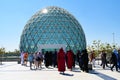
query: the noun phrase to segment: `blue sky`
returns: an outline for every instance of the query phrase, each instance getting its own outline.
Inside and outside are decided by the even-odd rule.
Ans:
[[[26,23],[31,17],[34,14],[41,9],[48,6],[57,6],[65,9],[68,11],[79,21],[83,28],[86,35],[87,44],[91,44],[93,41],[94,40],[100,40],[104,43],[107,42],[111,44],[113,43],[113,34],[111,33],[114,33],[115,42],[119,45],[120,45],[120,0],[0,0],[0,47],[5,47],[7,51],[12,51],[15,49],[19,49],[20,35],[21,37],[22,31]]]

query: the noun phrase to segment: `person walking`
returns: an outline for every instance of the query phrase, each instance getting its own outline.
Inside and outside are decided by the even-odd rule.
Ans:
[[[21,65],[24,65],[24,52],[22,51],[20,56],[21,60]]]
[[[34,57],[32,53],[28,55],[28,60],[30,64],[30,70],[32,70],[32,65],[34,62]]]
[[[105,69],[105,64],[106,66],[107,67],[108,67],[107,63],[106,54],[104,50],[103,49],[101,56],[102,64],[100,65],[104,67],[102,68]]]
[[[118,67],[120,70],[120,49],[118,49]]]
[[[55,49],[54,53],[53,51],[52,60],[53,60],[52,63],[53,61],[53,66],[54,68],[57,67],[57,50]]]
[[[83,64],[82,57],[81,58],[82,55],[79,49],[77,52],[77,62],[79,63],[79,67],[82,71],[83,70],[83,66],[82,68]]]
[[[24,56],[24,65],[27,66],[28,57],[28,53],[26,52],[25,51],[23,58]]]
[[[72,51],[73,50],[69,50],[68,52],[67,50],[66,56],[66,60],[67,68],[71,70],[72,70],[73,64],[74,58],[73,60],[74,54]]]
[[[87,49],[85,49],[84,51],[83,49],[81,56],[83,63],[82,67],[84,68],[82,70],[88,73],[89,72],[88,67],[89,58],[88,57]]]
[[[118,53],[116,49],[114,49],[112,53],[111,59],[110,60],[113,65],[112,65],[111,70],[112,72],[114,67],[115,67],[117,72],[118,70],[117,59],[117,55]]]
[[[66,70],[65,67],[65,53],[63,49],[64,48],[61,48],[58,53],[57,58],[58,66],[58,70],[59,72],[64,74],[65,70]]]
[[[34,61],[35,69],[38,69],[38,63],[39,59],[36,51],[34,54]]]
[[[37,55],[39,59],[38,62],[38,68],[42,68],[43,56],[41,52],[38,52]]]
[[[44,57],[45,59],[45,67],[48,68],[50,64],[49,57],[49,52],[47,50]]]
[[[90,55],[90,62],[91,62],[93,67],[95,67],[95,51],[92,51]]]

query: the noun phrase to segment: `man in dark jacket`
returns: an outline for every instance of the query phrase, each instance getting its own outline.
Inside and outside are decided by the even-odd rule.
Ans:
[[[115,65],[116,68],[116,71],[118,71],[117,60],[117,58],[114,52],[113,52],[110,60],[111,60],[112,65],[113,64],[111,68],[112,72]]]
[[[107,63],[106,54],[104,50],[103,49],[101,57],[102,61],[103,70],[104,68],[105,70],[105,65],[108,67]]]
[[[82,54],[81,58],[82,56],[83,66],[83,71],[88,72],[89,72],[88,69],[88,60],[89,62],[87,50],[86,49],[82,51]]]

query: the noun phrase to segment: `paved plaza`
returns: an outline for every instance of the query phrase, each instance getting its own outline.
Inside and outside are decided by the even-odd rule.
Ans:
[[[82,72],[81,69],[80,71],[78,66],[76,66],[76,68],[72,71],[71,71],[67,69],[66,70],[64,75],[59,73],[57,70],[57,68],[51,68],[53,67],[47,68],[46,69],[43,65],[42,69],[34,70],[30,70],[30,68],[28,67],[22,66],[19,64],[16,63],[18,62],[3,62],[1,66],[0,64],[0,80],[120,80],[120,72],[116,72],[114,68],[114,71],[112,71],[108,68],[107,67],[104,71],[101,67],[102,66],[96,65],[96,67],[88,73]]]

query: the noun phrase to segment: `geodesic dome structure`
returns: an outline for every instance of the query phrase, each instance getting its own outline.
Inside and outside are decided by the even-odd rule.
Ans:
[[[46,45],[62,44],[66,46],[66,50],[72,49],[75,53],[78,50],[82,50],[86,48],[86,41],[84,32],[81,26],[78,21],[77,21],[73,15],[72,15],[67,11],[65,9],[53,6],[51,6],[49,7],[44,8],[33,15],[27,23],[24,28],[20,39],[20,51],[29,52],[36,52],[38,49],[38,45],[40,46],[45,44]]]

